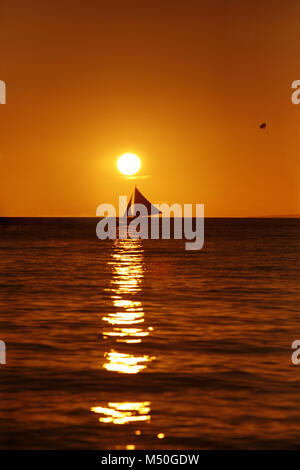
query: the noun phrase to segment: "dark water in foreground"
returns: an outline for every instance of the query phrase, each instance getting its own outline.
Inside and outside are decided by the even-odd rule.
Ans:
[[[113,449],[134,446],[138,449],[299,448],[300,430],[300,366],[291,364],[291,342],[300,338],[299,295],[300,268],[299,263],[300,221],[295,219],[206,219],[205,224],[205,246],[200,252],[185,252],[183,241],[142,241],[136,240],[100,241],[95,238],[95,221],[87,219],[35,220],[14,219],[0,223],[0,338],[7,344],[7,364],[0,367],[0,448],[47,449]]]

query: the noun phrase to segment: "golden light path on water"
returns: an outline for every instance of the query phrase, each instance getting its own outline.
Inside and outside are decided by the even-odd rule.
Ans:
[[[105,417],[100,417],[99,421],[104,423],[123,424],[135,421],[150,421],[150,402],[145,402],[129,403],[123,402],[121,403],[108,403],[108,407],[93,407],[91,410],[96,413],[101,413]]]
[[[139,344],[153,331],[153,327],[144,327],[145,317],[142,302],[134,298],[141,292],[144,275],[144,253],[140,239],[119,239],[114,242],[110,263],[111,273],[111,280],[109,290],[113,307],[113,311],[101,318],[108,325],[103,330],[103,339],[114,339],[115,347],[106,352],[104,356],[105,360],[103,366],[105,370],[122,374],[137,374],[145,370],[150,362],[155,359],[146,354],[128,352],[120,349],[122,343],[129,345]],[[112,423],[118,425],[136,422],[150,422],[151,403],[149,401],[135,402],[110,402],[105,406],[92,406],[91,411],[101,415],[98,422],[105,423]],[[136,435],[141,431],[137,430]]]

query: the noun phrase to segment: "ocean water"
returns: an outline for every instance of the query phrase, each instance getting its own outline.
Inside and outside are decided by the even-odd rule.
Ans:
[[[0,219],[0,339],[6,342],[7,364],[0,367],[0,449],[7,449],[276,449],[299,449],[300,429],[300,367],[291,363],[291,343],[300,337],[299,302],[300,298],[299,279],[300,219],[205,219],[205,247],[200,251],[186,251],[182,240],[131,240],[99,241],[95,234],[96,219]]]

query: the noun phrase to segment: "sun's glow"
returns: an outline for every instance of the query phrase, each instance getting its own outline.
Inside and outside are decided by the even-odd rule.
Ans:
[[[127,153],[118,158],[117,165],[119,171],[124,175],[129,176],[136,174],[139,170],[141,166],[141,162],[139,157],[137,155],[129,153]]]

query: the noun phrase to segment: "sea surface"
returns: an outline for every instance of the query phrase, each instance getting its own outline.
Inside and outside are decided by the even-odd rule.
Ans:
[[[205,219],[205,245],[201,251],[186,251],[183,240],[131,240],[99,241],[95,235],[96,219],[15,219],[0,219],[0,339],[6,342],[6,365],[0,365],[0,449],[294,449],[300,447],[300,367],[291,362],[291,343],[300,337],[300,257],[300,219]]]

